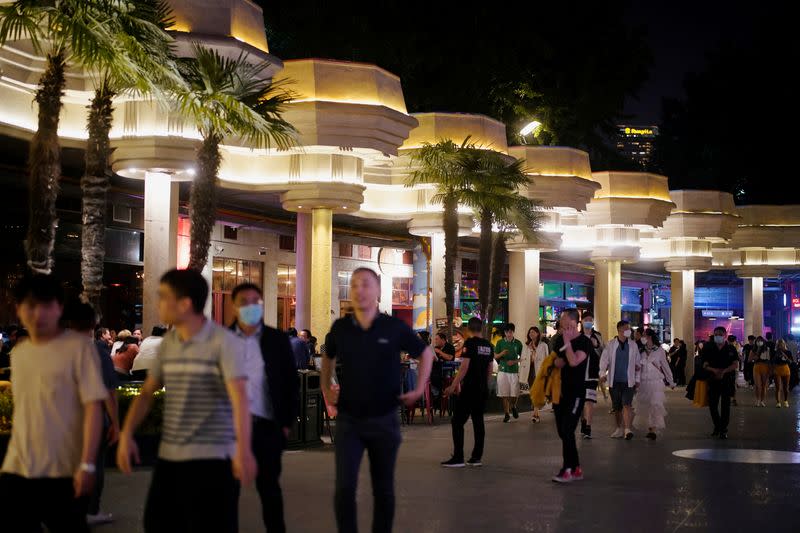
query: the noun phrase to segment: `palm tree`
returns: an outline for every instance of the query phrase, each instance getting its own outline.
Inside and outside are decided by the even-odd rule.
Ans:
[[[469,178],[458,156],[460,151],[473,146],[467,137],[460,146],[451,140],[442,140],[435,144],[426,143],[416,151],[412,157],[412,165],[417,166],[406,180],[405,187],[427,184],[436,186],[436,193],[431,199],[431,203],[443,205],[443,228],[445,240],[445,251],[444,260],[445,276],[444,285],[445,305],[448,325],[447,336],[451,340],[454,317],[454,299],[455,285],[454,272],[458,249],[458,213],[459,199],[463,191],[469,187]]]
[[[535,231],[541,221],[537,202],[520,195],[519,189],[530,184],[532,179],[524,170],[524,162],[497,152],[471,147],[459,152],[459,159],[469,179],[471,187],[463,190],[460,195],[460,202],[474,210],[480,222],[478,290],[480,309],[487,328],[491,326],[499,301],[500,285],[507,255],[505,243],[515,229],[529,239],[535,239]]]
[[[294,144],[295,129],[282,118],[283,109],[293,96],[285,88],[283,83],[275,83],[265,75],[269,62],[257,61],[243,53],[235,59],[223,57],[216,52],[198,45],[193,45],[193,57],[180,60],[179,65],[188,88],[177,93],[178,110],[196,126],[203,139],[197,153],[197,173],[190,192],[190,214],[191,222],[189,267],[200,271],[206,265],[212,229],[216,218],[218,172],[221,162],[220,144],[226,136],[239,136],[251,146],[259,148],[274,145],[283,150]]]
[[[116,35],[113,54],[91,58],[85,67],[91,74],[95,89],[89,108],[87,123],[88,139],[85,154],[85,171],[81,180],[82,198],[81,272],[83,288],[82,298],[92,304],[98,313],[103,281],[107,195],[110,183],[109,157],[111,152],[109,134],[113,121],[113,98],[122,92],[161,95],[164,88],[182,83],[171,48],[172,40],[165,30],[173,24],[169,8],[162,0],[131,0],[117,13],[109,30]]]
[[[110,56],[115,45],[113,33],[109,31],[110,23],[118,10],[114,8],[122,3],[109,0],[18,0],[0,7],[0,47],[10,41],[28,39],[35,52],[46,57],[46,64],[34,96],[38,109],[37,130],[31,139],[28,166],[29,190],[29,222],[25,245],[28,266],[35,272],[50,273],[53,266],[53,254],[57,216],[55,207],[61,172],[60,148],[58,130],[62,100],[66,82],[65,71],[69,63],[80,64]]]

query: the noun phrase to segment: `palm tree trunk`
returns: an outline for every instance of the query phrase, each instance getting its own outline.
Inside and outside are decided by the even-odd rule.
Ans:
[[[490,299],[490,284],[492,245],[492,213],[487,209],[483,207],[480,211],[480,227],[478,277],[478,288],[479,306],[484,324],[490,323],[490,319],[487,314],[488,306]]]
[[[206,264],[211,241],[212,230],[216,221],[217,203],[217,181],[221,158],[219,147],[221,140],[220,136],[212,134],[204,138],[198,152],[198,170],[196,178],[192,184],[190,196],[190,217],[191,221],[190,240],[190,257],[188,268],[202,271]]]
[[[65,56],[60,52],[53,55],[48,55],[46,68],[40,79],[39,86],[35,94],[35,99],[38,105],[38,121],[37,130],[31,141],[29,156],[29,222],[25,245],[28,266],[33,272],[49,274],[53,266],[53,253],[57,223],[56,200],[58,195],[61,170],[60,149],[58,130],[65,80]]]
[[[445,240],[445,254],[444,258],[445,268],[445,285],[444,289],[446,312],[448,324],[447,333],[448,337],[448,341],[452,341],[452,336],[454,317],[454,298],[455,284],[454,273],[458,250],[458,232],[459,228],[457,211],[458,205],[457,198],[452,195],[448,195],[443,202],[444,213],[443,214],[443,225]]]
[[[100,298],[103,282],[105,247],[105,232],[107,197],[110,181],[109,157],[111,153],[109,135],[113,119],[112,99],[115,93],[109,89],[108,84],[104,83],[97,89],[89,107],[88,128],[89,135],[85,155],[85,173],[81,180],[82,198],[81,272],[83,289],[82,299],[92,305],[99,318],[100,306]]]
[[[491,325],[499,307],[500,291],[507,253],[505,232],[501,232],[495,233],[492,254],[492,267],[490,287],[489,311],[490,313],[488,318],[489,328],[488,334],[491,334]]]

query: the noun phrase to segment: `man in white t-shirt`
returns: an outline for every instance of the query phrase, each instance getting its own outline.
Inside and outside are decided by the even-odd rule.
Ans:
[[[63,288],[52,276],[37,274],[23,279],[14,290],[17,314],[31,337],[16,346],[11,357],[12,383],[15,406],[12,421],[12,435],[0,476],[0,500],[3,510],[2,531],[17,532],[38,531],[43,522],[51,532],[89,532],[86,520],[87,498],[93,485],[102,425],[102,405],[108,394],[102,378],[99,358],[92,340],[84,334],[63,330],[59,324],[63,309]]]

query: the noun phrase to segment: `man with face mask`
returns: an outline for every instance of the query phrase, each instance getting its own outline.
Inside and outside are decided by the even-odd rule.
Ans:
[[[297,414],[299,394],[299,384],[293,353],[287,336],[283,332],[265,325],[263,321],[264,303],[260,287],[251,283],[243,283],[233,289],[232,298],[236,313],[236,320],[231,328],[245,343],[245,366],[248,377],[247,387],[252,419],[252,447],[257,463],[256,487],[261,500],[263,520],[268,533],[283,533],[285,528],[282,493],[279,481],[281,470],[281,458],[291,426]]]
[[[594,407],[597,402],[597,391],[599,383],[599,375],[600,355],[604,348],[603,340],[601,334],[594,329],[594,316],[592,312],[587,310],[583,313],[581,325],[581,333],[590,340],[593,350],[587,354],[588,358],[588,362],[586,374],[586,398],[583,410],[583,415],[581,419],[581,433],[584,439],[592,439],[592,434],[591,428],[592,424]]]
[[[731,399],[735,390],[735,377],[739,364],[738,355],[734,347],[727,342],[726,336],[727,332],[724,327],[717,327],[714,331],[713,341],[705,344],[700,356],[702,367],[709,377],[708,384],[709,407],[714,426],[712,437],[718,437],[722,439],[727,439],[727,434],[730,417],[730,409]]]
[[[631,430],[633,417],[632,405],[635,389],[639,383],[641,367],[641,353],[636,343],[631,337],[632,332],[629,322],[622,320],[617,323],[617,336],[610,340],[603,352],[601,358],[599,371],[601,380],[609,379],[611,386],[610,390],[617,424],[615,432],[610,436],[614,438],[624,438],[629,441],[634,437]]]

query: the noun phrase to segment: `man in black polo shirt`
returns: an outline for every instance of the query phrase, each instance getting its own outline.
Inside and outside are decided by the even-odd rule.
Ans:
[[[373,533],[391,532],[394,513],[394,471],[398,449],[401,441],[398,412],[399,401],[412,406],[421,397],[430,375],[433,351],[402,321],[378,312],[380,281],[377,274],[369,268],[357,268],[351,276],[351,294],[354,314],[336,320],[326,338],[326,356],[323,360],[322,371],[323,389],[329,402],[337,405],[335,514],[339,533],[353,533],[357,532],[356,491],[360,464],[365,448],[369,454],[374,500]],[[401,350],[415,358],[422,356],[416,389],[401,396]],[[337,359],[341,365],[340,392],[336,392],[331,384]]]
[[[587,371],[588,355],[593,349],[591,342],[587,336],[581,334],[579,327],[579,314],[577,308],[563,310],[560,318],[561,334],[556,337],[553,348],[558,355],[554,364],[561,369],[561,400],[553,408],[559,437],[562,441],[563,465],[559,473],[551,479],[556,482],[565,483],[583,479],[583,474],[579,461],[575,433],[585,403],[586,393],[585,377]]]
[[[727,330],[723,327],[717,327],[714,331],[713,342],[706,343],[701,354],[702,366],[708,374],[708,385],[709,407],[714,426],[712,437],[718,437],[726,440],[730,416],[730,407],[731,399],[735,391],[735,378],[739,363],[738,355],[734,347],[727,342]],[[720,400],[721,402],[721,415],[720,412]]]
[[[471,416],[473,424],[475,443],[471,457],[466,464],[473,466],[481,466],[485,435],[484,414],[488,393],[488,382],[492,371],[493,349],[491,343],[482,337],[482,320],[473,316],[468,323],[469,338],[464,344],[460,369],[453,382],[444,393],[448,396],[459,391],[451,423],[454,448],[453,456],[448,460],[441,463],[442,467],[453,468],[464,467],[464,425]]]

